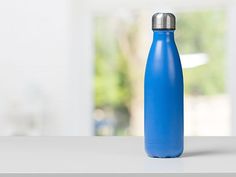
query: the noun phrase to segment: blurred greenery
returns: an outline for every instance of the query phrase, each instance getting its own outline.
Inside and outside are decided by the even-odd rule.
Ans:
[[[123,135],[127,134],[126,130],[129,125],[129,118],[130,116],[128,107],[131,99],[132,91],[128,71],[129,67],[126,58],[122,54],[117,43],[116,37],[112,31],[109,27],[111,22],[109,18],[102,17],[104,18],[96,18],[96,24],[95,43],[96,47],[95,70],[95,104],[96,108],[113,111],[114,117],[120,117],[116,120],[116,124],[114,130],[114,135]],[[104,118],[109,118],[106,114]]]
[[[109,19],[105,20],[103,19],[97,18],[96,23],[96,29],[95,38],[96,48],[95,71],[95,99],[96,107],[110,106],[110,105],[119,107],[123,105],[127,106],[131,98],[131,91],[132,93],[129,77],[128,71],[129,67],[127,61],[118,47],[117,42],[115,36],[109,28]]]
[[[198,67],[184,70],[185,88],[185,94],[192,95],[211,95],[223,93],[225,90],[225,50],[225,41],[226,21],[225,12],[217,10],[217,11],[200,12],[196,12],[177,14],[178,19],[177,19],[176,42],[180,53],[184,54],[195,53],[206,53],[209,58],[209,62],[205,65]]]

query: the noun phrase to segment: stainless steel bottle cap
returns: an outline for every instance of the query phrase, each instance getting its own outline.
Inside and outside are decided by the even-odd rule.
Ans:
[[[176,23],[176,19],[174,15],[171,13],[155,13],[152,17],[152,29],[155,30],[175,30]]]

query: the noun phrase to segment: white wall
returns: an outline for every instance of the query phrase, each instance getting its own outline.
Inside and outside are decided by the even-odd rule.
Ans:
[[[70,39],[80,40],[76,34],[76,32],[71,25],[72,13],[72,6],[71,1],[63,0],[8,0],[10,1],[0,0],[0,7],[0,99],[0,135],[10,135],[15,126],[10,120],[27,123],[24,117],[31,117],[39,123],[38,132],[29,134],[41,135],[90,135],[92,131],[91,117],[85,114],[91,114],[91,105],[85,105],[81,108],[81,103],[86,102],[86,96],[77,93],[83,92],[80,89],[80,84],[84,84],[80,77],[85,74],[79,72],[80,66],[86,58],[80,58],[76,51],[78,47],[73,44],[80,43]],[[75,25],[79,22],[77,18],[72,20]],[[85,118],[90,120],[86,124]],[[40,106],[40,110],[34,110],[39,108]],[[73,98],[80,100],[73,100]]]
[[[236,69],[235,71],[236,63],[236,52],[235,48],[236,40],[236,32],[235,34],[236,26],[236,2],[234,3],[232,3],[230,7],[228,9],[228,27],[227,25],[228,31],[227,37],[228,43],[227,48],[228,52],[227,69],[226,68],[228,76],[227,79],[230,82],[228,82],[230,97],[231,98],[232,112],[231,127],[232,129],[231,134],[235,136],[236,134],[236,76]]]

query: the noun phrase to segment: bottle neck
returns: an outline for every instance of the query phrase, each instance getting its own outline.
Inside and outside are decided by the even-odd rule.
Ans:
[[[153,40],[155,41],[160,40],[164,40],[169,41],[174,40],[174,30],[154,30],[153,33]]]

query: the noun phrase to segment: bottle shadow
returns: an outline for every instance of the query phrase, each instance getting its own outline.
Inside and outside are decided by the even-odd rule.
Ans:
[[[186,157],[204,156],[222,155],[236,155],[236,150],[228,150],[212,149],[208,149],[208,150],[188,151],[183,153],[181,157],[185,158]]]

